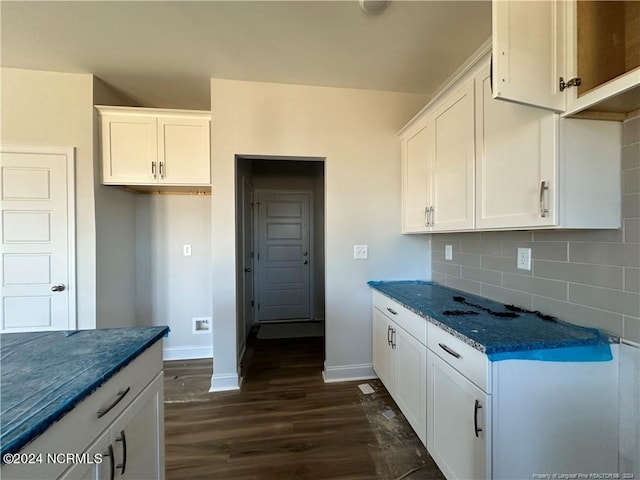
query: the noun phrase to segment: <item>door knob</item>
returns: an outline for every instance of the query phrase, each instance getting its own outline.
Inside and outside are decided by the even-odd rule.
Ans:
[[[248,273],[251,272],[251,268],[247,267],[244,269],[244,272]]]
[[[66,288],[67,287],[63,284],[56,284],[58,285],[54,285],[51,287],[51,291],[56,292],[61,292],[65,290]]]
[[[303,264],[306,265],[310,262],[308,260],[304,260]]]

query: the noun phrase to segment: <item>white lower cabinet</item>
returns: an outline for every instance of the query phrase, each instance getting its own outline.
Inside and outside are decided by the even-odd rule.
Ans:
[[[99,455],[102,461],[94,465],[80,464],[73,466],[62,476],[62,480],[107,480],[116,478],[138,480],[164,478],[162,449],[164,432],[163,421],[163,403],[162,392],[163,376],[161,372],[154,380],[127,408],[85,453],[87,458],[92,459]]]
[[[118,479],[141,480],[161,480],[165,478],[164,467],[164,421],[163,398],[162,343],[159,340],[77,405],[69,412],[21,450],[26,456],[35,456],[43,461],[28,465],[4,464],[1,473],[2,479],[31,480],[107,480]]]
[[[491,448],[490,425],[491,397],[435,354],[430,349],[427,354],[428,376],[427,393],[428,401],[427,424],[427,447],[430,454],[448,479],[474,479],[491,478],[491,462],[490,458]]]
[[[617,401],[618,345],[612,345],[613,360],[600,362],[582,361],[550,361],[513,359],[490,362],[486,355],[433,324],[428,324],[427,378],[427,449],[448,480],[473,479],[528,480],[538,475],[569,474],[612,474],[618,472],[618,416]]]
[[[373,368],[422,442],[426,444],[426,321],[403,307],[374,291],[373,326]]]

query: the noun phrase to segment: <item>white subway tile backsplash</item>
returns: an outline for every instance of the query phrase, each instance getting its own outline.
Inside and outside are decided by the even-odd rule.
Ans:
[[[622,195],[622,200],[621,209],[623,218],[635,218],[640,217],[640,193],[633,193],[631,194],[626,194]]]
[[[586,284],[616,289],[622,289],[624,281],[624,267],[616,266],[600,265],[573,263],[555,262],[540,260],[533,261],[533,268],[534,276],[543,278],[561,280],[569,282]]]
[[[636,144],[628,145],[622,148],[621,153],[621,168],[623,171],[635,168],[640,168],[640,143],[634,143]]]
[[[440,262],[436,260],[432,260],[432,268],[434,272],[438,272],[444,274],[454,276],[460,278],[460,266],[456,264]]]
[[[567,261],[567,242],[532,242],[530,243],[513,243],[503,244],[503,251],[502,256],[507,257],[516,258],[518,248],[532,248],[532,259],[536,259],[560,261]]]
[[[635,267],[640,266],[640,244],[610,244],[578,243],[569,244],[569,261],[580,263],[588,263],[604,265],[632,266]]]
[[[622,194],[640,193],[640,168],[634,168],[636,169],[631,169],[625,172],[623,179],[622,188]]]
[[[533,295],[533,310],[540,311],[566,321],[587,327],[600,328],[608,334],[616,336],[623,336],[623,315],[611,312],[548,298]]]
[[[516,257],[507,257],[483,255],[481,257],[481,268],[487,270],[494,270],[502,272],[525,275],[532,275],[532,271],[517,269]]]
[[[610,311],[633,317],[640,317],[640,294],[618,290],[575,284],[569,284],[569,302]]]
[[[640,218],[630,218],[624,220],[624,239],[625,243],[640,243]]]
[[[503,286],[513,290],[516,290],[547,297],[563,300],[567,300],[568,292],[567,283],[562,281],[510,274],[503,274]]]
[[[621,229],[612,229],[608,230],[560,230],[538,231],[534,232],[534,241],[536,242],[589,242],[594,243],[598,242],[613,243],[621,242],[623,239],[623,233]]]
[[[483,270],[479,268],[474,268],[462,266],[462,278],[479,282],[501,286],[502,284],[502,273],[496,271],[488,270]]]
[[[447,277],[447,286],[456,289],[473,294],[480,295],[481,293],[480,291],[481,283],[460,278],[454,277]]]
[[[481,284],[481,295],[505,304],[512,304],[527,309],[531,309],[532,305],[532,298],[531,294],[525,293],[520,291],[512,290],[487,284]]]
[[[624,334],[621,336],[636,343],[640,343],[640,318],[625,316],[624,319]]]
[[[623,147],[636,143],[640,142],[640,117],[636,117],[636,118],[628,120],[623,123],[622,139],[622,143]]]
[[[640,293],[640,268],[634,268],[628,267],[624,269],[625,271],[624,286],[626,291]]]

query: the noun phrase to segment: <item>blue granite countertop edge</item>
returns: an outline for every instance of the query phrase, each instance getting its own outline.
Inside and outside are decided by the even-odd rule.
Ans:
[[[61,405],[51,414],[42,419],[33,427],[23,432],[7,442],[3,442],[0,449],[0,455],[4,456],[7,453],[17,453],[28,444],[47,430],[53,424],[61,419],[77,405],[129,364],[160,339],[169,334],[169,327],[164,326],[162,327],[147,327],[150,329],[158,329],[155,333],[146,340],[140,343],[137,348],[124,357],[110,369],[101,375],[97,376],[94,381],[86,385],[86,387],[75,394],[73,398],[69,399]],[[71,331],[66,334],[69,336],[79,331]]]
[[[524,352],[525,357],[528,353],[545,349],[568,349],[587,346],[594,347],[594,355],[608,357],[610,353],[609,348],[610,343],[619,343],[619,338],[603,334],[597,329],[575,325],[561,320],[555,320],[556,323],[567,325],[574,329],[589,333],[590,338],[572,339],[565,339],[561,341],[550,341],[546,343],[536,342],[531,343],[525,342],[491,345],[475,340],[449,324],[441,312],[427,302],[421,302],[419,309],[402,299],[390,293],[385,287],[391,285],[420,285],[429,286],[442,291],[446,291],[450,296],[457,295],[485,304],[506,307],[502,304],[489,299],[441,285],[435,282],[419,280],[398,280],[396,281],[372,281],[366,282],[369,286],[389,298],[399,303],[412,312],[437,326],[478,350],[492,357],[503,358],[510,353],[517,352]],[[598,347],[606,347],[607,352],[597,352]]]

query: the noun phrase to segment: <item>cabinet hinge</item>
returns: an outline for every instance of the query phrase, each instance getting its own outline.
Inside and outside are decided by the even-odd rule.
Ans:
[[[566,88],[577,86],[576,87],[581,85],[581,78],[577,77],[571,79],[566,82],[565,82],[563,77],[560,77],[559,82],[559,89],[562,93]]]
[[[254,307],[255,305],[255,303],[253,299],[251,302],[251,307]]]

